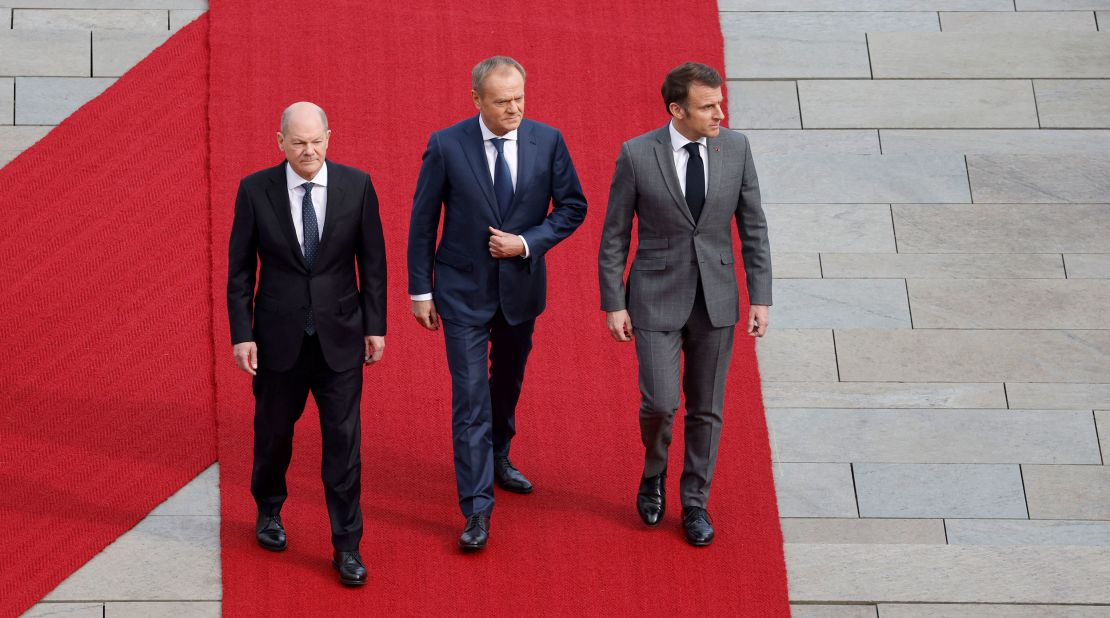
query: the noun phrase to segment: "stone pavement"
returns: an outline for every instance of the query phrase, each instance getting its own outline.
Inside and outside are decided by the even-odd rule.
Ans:
[[[720,0],[730,98],[730,126],[749,135],[759,171],[775,254],[776,294],[771,333],[758,345],[795,617],[1110,617],[1110,338],[1110,34],[1110,0]],[[207,6],[204,0],[1,0],[15,8],[0,8],[0,165],[18,154]],[[27,615],[120,616],[217,616],[220,596],[217,466],[212,467],[61,585]]]

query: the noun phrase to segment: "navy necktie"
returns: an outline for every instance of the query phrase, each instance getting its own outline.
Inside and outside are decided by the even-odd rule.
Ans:
[[[318,252],[320,241],[318,224],[312,198],[312,189],[315,183],[307,182],[300,186],[305,189],[302,201],[302,215],[304,246],[304,256],[306,264],[310,270],[314,267]],[[308,308],[304,331],[311,336],[316,332],[312,308]]]
[[[491,140],[497,152],[494,169],[494,190],[502,220],[503,222],[508,216],[514,194],[514,190],[510,170],[504,154],[504,146],[505,138],[492,138]]]
[[[699,143],[691,142],[683,146],[689,154],[689,158],[686,169],[685,198],[694,221],[698,221],[705,202],[705,182],[703,161],[701,157]]]

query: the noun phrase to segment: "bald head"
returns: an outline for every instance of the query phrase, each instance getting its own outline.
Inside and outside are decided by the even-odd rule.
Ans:
[[[322,108],[311,102],[298,102],[291,105],[284,110],[281,117],[280,130],[277,134],[279,149],[284,153],[289,164],[297,174],[306,180],[312,180],[323,165],[330,135],[326,115]]]

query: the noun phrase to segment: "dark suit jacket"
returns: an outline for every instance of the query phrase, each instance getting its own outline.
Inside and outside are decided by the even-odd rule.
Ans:
[[[431,135],[423,160],[413,204],[408,245],[409,293],[416,294],[432,292],[438,312],[447,320],[467,325],[487,324],[500,306],[509,324],[518,324],[538,316],[546,306],[546,278],[545,253],[580,226],[586,215],[586,201],[562,134],[550,126],[524,119],[518,130],[517,185],[511,210],[505,222],[500,218],[477,115]],[[498,259],[489,255],[489,226],[525,237],[531,257]],[[444,229],[437,248],[436,238],[442,212]]]
[[[364,336],[386,334],[386,257],[377,197],[369,175],[360,170],[328,161],[327,210],[316,264],[310,273],[295,234],[286,184],[285,162],[243,178],[239,187],[229,245],[229,265],[227,297],[232,344],[253,340],[258,344],[259,366],[276,372],[291,369],[300,351],[307,309],[311,306],[326,364],[334,371],[350,370],[363,362]]]

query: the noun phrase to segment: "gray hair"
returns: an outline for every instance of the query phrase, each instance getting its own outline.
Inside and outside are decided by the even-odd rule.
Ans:
[[[308,102],[297,102],[288,106],[282,113],[280,121],[280,132],[284,135],[287,133],[289,121],[296,108],[303,106],[309,106],[318,113],[324,129],[326,132],[328,129],[328,122],[327,117],[323,109],[314,103]]]
[[[472,89],[477,92],[481,92],[481,86],[488,75],[496,70],[506,66],[515,68],[520,73],[522,78],[526,77],[525,71],[521,64],[511,57],[505,56],[494,56],[481,61],[475,65],[472,71]]]

